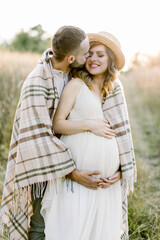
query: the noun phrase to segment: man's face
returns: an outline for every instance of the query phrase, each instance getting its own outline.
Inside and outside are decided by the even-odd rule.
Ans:
[[[70,65],[71,68],[80,68],[84,65],[89,54],[88,53],[89,49],[90,45],[89,47],[89,41],[87,36],[82,42],[81,41],[80,47],[77,53],[76,55],[75,53],[75,61],[71,64]]]

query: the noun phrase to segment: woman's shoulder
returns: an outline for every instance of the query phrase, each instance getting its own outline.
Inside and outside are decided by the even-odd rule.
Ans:
[[[84,83],[84,81],[79,78],[74,78],[70,80],[66,86],[68,88],[72,88],[72,90],[76,90],[81,88]]]
[[[63,92],[67,94],[71,94],[72,96],[76,96],[80,90],[83,85],[84,85],[84,81],[78,78],[73,78],[75,79],[72,79],[68,82],[63,91]]]
[[[68,83],[68,84],[76,86],[81,86],[85,83],[84,82],[82,79],[78,78],[72,78]]]

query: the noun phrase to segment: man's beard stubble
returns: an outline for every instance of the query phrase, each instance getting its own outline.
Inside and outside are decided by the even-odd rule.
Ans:
[[[85,64],[79,64],[77,60],[76,60],[71,64],[70,63],[69,68],[72,69],[78,69],[83,68]]]

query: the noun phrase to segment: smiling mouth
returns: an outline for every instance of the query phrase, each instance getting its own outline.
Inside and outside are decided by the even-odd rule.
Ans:
[[[90,68],[96,69],[95,68],[99,67],[100,66],[96,64],[92,64],[91,63]]]

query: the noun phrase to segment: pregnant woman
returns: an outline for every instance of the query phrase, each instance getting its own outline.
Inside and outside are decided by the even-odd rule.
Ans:
[[[118,71],[124,66],[124,56],[120,48],[118,40],[112,35],[105,32],[97,34],[88,34],[90,42],[89,56],[86,62],[85,69],[74,72],[75,78],[68,83],[63,92],[54,120],[54,132],[62,134],[61,140],[68,146],[75,161],[77,169],[90,170],[98,170],[100,174],[94,177],[102,178],[97,190],[88,189],[81,185],[66,178],[53,181],[48,184],[42,203],[42,212],[45,222],[45,230],[46,240],[120,240],[126,229],[124,229],[123,219],[122,205],[124,194],[128,187],[122,189],[124,182],[127,186],[127,179],[123,173],[125,165],[129,164],[130,168],[134,168],[135,162],[129,163],[130,159],[123,165],[120,159],[120,150],[118,143],[118,135],[109,139],[102,136],[96,135],[85,129],[86,123],[89,124],[91,120],[103,119],[109,121],[103,107],[107,101],[119,94],[119,88],[120,84],[117,78]],[[120,180],[108,187],[109,177],[115,174],[121,166],[122,172],[122,184]],[[118,108],[119,102],[114,107],[113,116],[116,112],[121,119],[121,108]],[[128,179],[133,182],[134,169],[129,175]],[[120,122],[122,129],[125,123]],[[81,128],[79,125],[79,120],[81,120]],[[123,238],[128,238],[126,233]],[[128,142],[125,139],[127,147]]]

